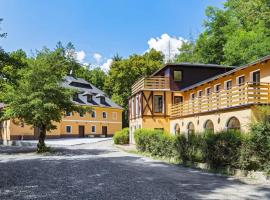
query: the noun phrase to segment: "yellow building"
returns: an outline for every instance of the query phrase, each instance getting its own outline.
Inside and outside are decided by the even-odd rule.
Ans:
[[[66,113],[63,117],[61,123],[56,123],[57,129],[47,133],[47,138],[74,137],[86,137],[105,136],[103,137],[111,136],[117,131],[122,129],[122,113],[123,109],[106,96],[106,94],[94,86],[83,79],[77,79],[71,76],[66,76],[64,82],[62,83],[64,87],[75,89],[78,91],[73,98],[73,102],[79,105],[92,107],[93,112],[84,114],[76,113]],[[0,123],[0,140],[7,141],[21,139],[34,139],[38,137],[38,130],[28,125],[16,122],[16,120],[8,120]],[[0,108],[4,106],[3,104],[0,104]]]
[[[136,82],[133,87],[134,94],[130,97],[130,127],[132,139],[135,128],[147,128],[152,129],[161,128],[173,134],[209,131],[218,131],[226,129],[239,129],[244,132],[248,131],[250,123],[256,119],[256,105],[266,105],[270,103],[270,55],[249,64],[237,68],[213,65],[184,64],[184,69],[182,64],[167,65],[152,76]],[[139,114],[156,107],[159,107],[163,117],[158,118],[153,111],[152,115]],[[218,69],[215,74],[210,72],[210,68]],[[142,95],[149,92],[152,95]],[[155,97],[155,95],[160,95],[163,97]],[[174,82],[175,78],[180,81]],[[170,72],[161,72],[165,70]],[[139,96],[147,96],[142,98]]]

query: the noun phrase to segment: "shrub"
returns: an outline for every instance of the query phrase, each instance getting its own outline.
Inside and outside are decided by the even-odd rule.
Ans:
[[[259,122],[251,125],[251,134],[249,143],[251,151],[251,155],[256,159],[258,166],[261,170],[266,170],[264,171],[270,172],[270,123],[267,121],[261,121]]]
[[[120,131],[118,131],[114,134],[113,139],[115,144],[119,144],[123,145],[124,144],[128,144],[129,142],[129,128],[125,128]]]
[[[235,168],[239,167],[239,163],[241,152],[241,148],[243,139],[242,134],[238,131],[222,131],[216,134],[212,133],[206,133],[205,136],[205,141],[206,147],[205,152],[206,160],[211,166],[216,168],[230,166]]]
[[[170,158],[175,157],[176,153],[175,150],[175,137],[163,132],[159,130],[157,130],[137,129],[135,132],[135,140],[138,151],[150,153],[153,156],[157,156]]]
[[[179,159],[183,161],[184,162],[188,161],[197,162],[203,162],[205,161],[205,157],[204,153],[205,149],[205,142],[203,136],[204,135],[199,133],[197,134],[189,134],[186,136],[182,134],[178,136],[177,135],[176,144],[176,148],[178,153]]]

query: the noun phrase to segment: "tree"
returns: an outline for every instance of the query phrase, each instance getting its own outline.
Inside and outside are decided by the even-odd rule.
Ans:
[[[269,0],[227,0],[223,9],[208,7],[206,10],[206,16],[207,18],[204,23],[204,30],[197,39],[193,45],[192,42],[183,45],[180,49],[180,54],[176,59],[177,61],[186,62],[192,62],[209,63],[229,65],[242,65],[269,54],[270,52],[270,20],[269,16],[270,10],[270,5]]]
[[[60,83],[63,79],[63,78],[67,73],[68,66],[70,65],[70,61],[65,57],[60,49],[56,49],[54,52],[47,49],[43,49],[42,51],[38,52],[36,57],[27,60],[27,67],[20,70],[20,78],[16,85],[9,84],[5,93],[1,93],[4,102],[7,106],[3,110],[5,119],[10,119],[23,121],[25,123],[39,129],[39,139],[37,147],[39,153],[47,150],[45,143],[46,132],[56,128],[55,123],[60,121],[64,112],[71,112],[75,111],[80,112],[86,112],[86,108],[74,105],[71,100],[72,96],[75,91],[62,87]]]
[[[124,108],[123,125],[124,127],[128,126],[128,114],[127,116],[128,108],[128,99],[131,94],[131,86],[136,82],[138,78],[150,75],[157,70],[161,68],[164,59],[164,55],[160,52],[158,52],[153,49],[143,55],[137,55],[135,54],[130,56],[126,59],[115,59],[112,64],[107,78],[105,82],[105,90],[108,95],[118,104]]]

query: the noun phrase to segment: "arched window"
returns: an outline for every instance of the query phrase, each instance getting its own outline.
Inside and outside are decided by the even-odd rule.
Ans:
[[[175,125],[175,135],[179,135],[180,133],[180,127],[178,123],[176,124]]]
[[[214,125],[212,121],[211,120],[207,120],[205,123],[204,128],[206,132],[214,132]]]
[[[227,130],[240,130],[240,122],[236,117],[232,117],[228,120],[227,125]]]
[[[189,122],[187,129],[188,127],[188,134],[192,134],[195,133],[195,127],[193,123],[191,122]]]

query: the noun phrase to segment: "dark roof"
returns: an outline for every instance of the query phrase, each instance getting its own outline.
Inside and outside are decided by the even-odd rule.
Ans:
[[[166,64],[160,69],[153,73],[151,76],[153,76],[160,72],[162,70],[170,66],[180,66],[178,67],[182,66],[193,67],[210,68],[214,68],[229,69],[233,69],[237,67],[233,66],[227,66],[223,65],[211,64],[193,63],[169,63],[167,64]]]
[[[223,77],[227,75],[229,75],[237,71],[244,69],[248,67],[256,64],[262,62],[266,61],[270,59],[270,55],[266,56],[255,61],[239,67],[237,67],[234,69],[229,71],[222,74],[217,75],[210,78],[206,79],[205,80],[192,85],[182,89],[181,91],[186,91],[192,89],[201,85],[217,79]]]
[[[122,107],[118,105],[109,98],[107,97],[105,93],[97,88],[92,84],[81,78],[75,78],[72,76],[66,76],[63,81],[62,86],[65,87],[72,89],[78,90],[78,100],[76,101],[73,100],[74,103],[81,105],[98,106],[103,107],[107,107],[114,108],[123,109]],[[88,94],[91,95],[93,95],[92,102],[88,102],[87,100],[87,96]],[[103,104],[101,103],[99,98],[100,96],[104,96],[105,98],[105,103]]]

